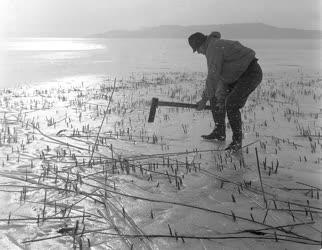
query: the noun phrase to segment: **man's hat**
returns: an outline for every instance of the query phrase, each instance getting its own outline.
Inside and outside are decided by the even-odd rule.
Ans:
[[[208,37],[203,34],[199,32],[197,32],[188,37],[189,44],[193,50],[194,53],[206,40],[207,38]]]

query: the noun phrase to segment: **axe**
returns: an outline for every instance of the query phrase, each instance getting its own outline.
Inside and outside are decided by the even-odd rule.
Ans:
[[[159,99],[157,98],[152,98],[150,110],[148,121],[149,123],[154,122],[155,115],[156,111],[156,108],[159,106],[175,107],[190,108],[197,108],[198,105],[196,104],[183,103],[175,102],[159,101]],[[205,109],[210,110],[211,110],[211,107],[208,105],[206,105]]]

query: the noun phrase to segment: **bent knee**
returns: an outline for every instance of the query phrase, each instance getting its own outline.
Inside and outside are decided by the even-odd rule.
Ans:
[[[226,101],[226,110],[229,111],[234,111],[238,110],[243,107],[244,103],[243,103],[239,100],[229,99],[229,97]]]

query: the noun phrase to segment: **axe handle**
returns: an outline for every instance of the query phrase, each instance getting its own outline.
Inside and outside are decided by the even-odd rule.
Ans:
[[[191,108],[195,108],[193,109],[197,108],[198,105],[196,104],[183,103],[175,102],[159,101],[158,104],[158,106],[163,106],[174,107]],[[210,110],[211,110],[211,107],[208,105],[206,105],[205,109]]]

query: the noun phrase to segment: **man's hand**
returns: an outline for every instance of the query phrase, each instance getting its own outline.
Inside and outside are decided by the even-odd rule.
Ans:
[[[197,102],[197,108],[195,108],[199,111],[203,110],[206,106],[207,100],[203,99],[201,99],[201,100]]]

